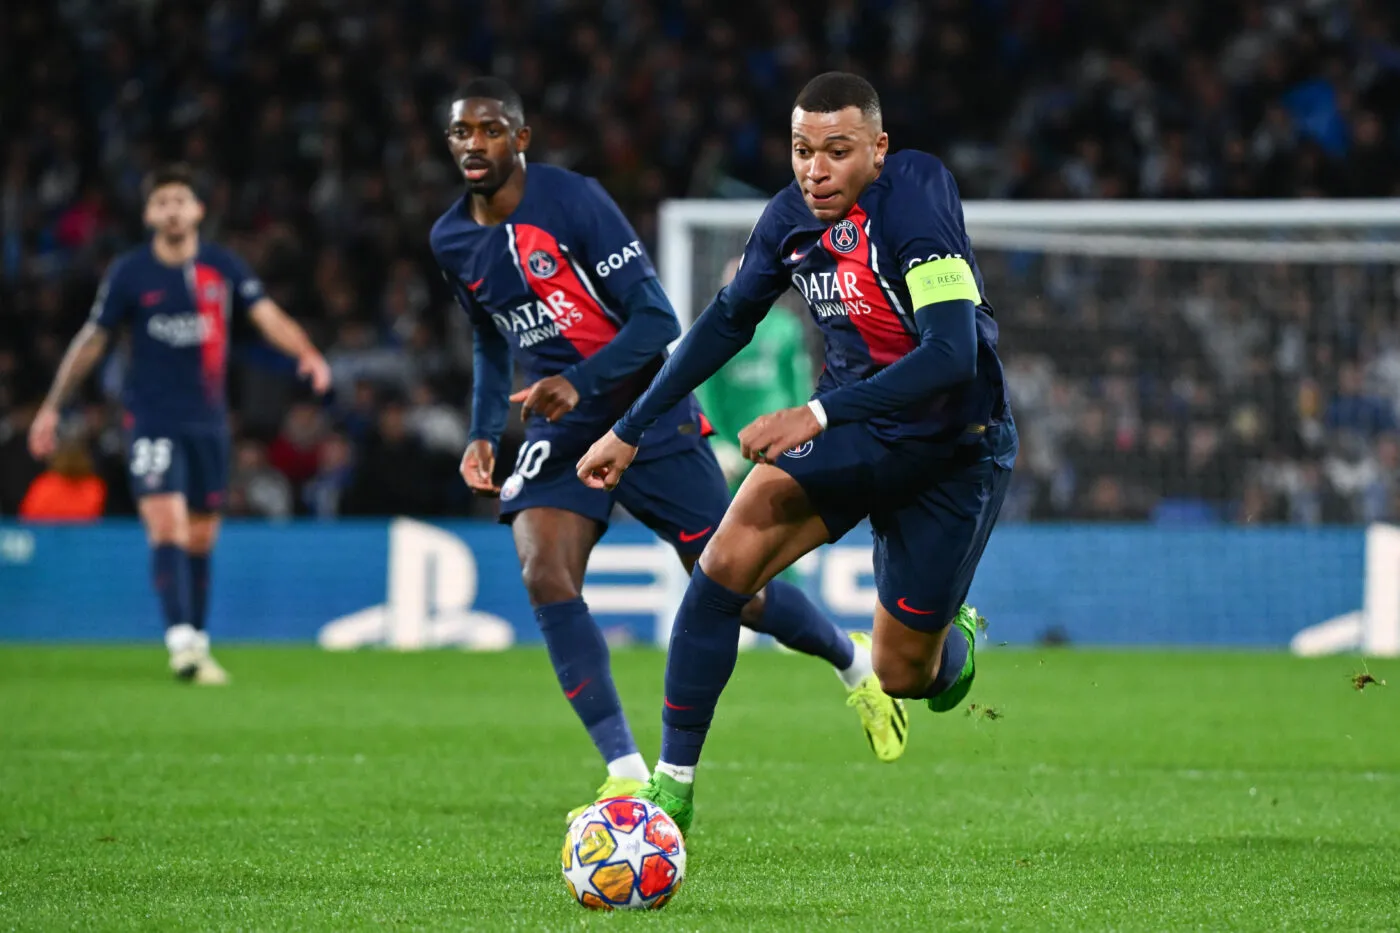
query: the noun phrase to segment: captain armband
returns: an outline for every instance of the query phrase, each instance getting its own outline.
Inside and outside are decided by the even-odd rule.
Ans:
[[[957,300],[967,300],[976,304],[980,303],[981,298],[974,275],[968,263],[963,258],[947,257],[924,262],[912,267],[905,278],[915,309],[942,302]]]

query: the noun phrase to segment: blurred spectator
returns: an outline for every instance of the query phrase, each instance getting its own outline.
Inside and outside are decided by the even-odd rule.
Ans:
[[[435,483],[431,472],[429,455],[419,440],[409,432],[407,412],[401,399],[392,396],[381,406],[376,430],[367,441],[356,468],[354,480],[345,497],[342,508],[344,514],[376,515],[430,515],[439,503],[434,491],[441,483]]]
[[[411,395],[412,408],[407,417],[409,429],[429,452],[442,454],[455,460],[460,458],[467,445],[467,423],[461,411],[449,405],[439,402],[431,386],[426,383],[419,383],[413,387]]]
[[[362,442],[374,428],[379,403],[378,391],[374,383],[368,380],[359,380],[354,383],[348,409],[342,412],[339,420],[342,427],[354,442]]]
[[[319,466],[320,446],[325,430],[319,404],[304,401],[293,404],[284,419],[282,429],[268,448],[268,462],[291,482],[294,488],[298,488],[316,474]]]
[[[342,500],[352,483],[354,474],[353,449],[349,440],[344,434],[330,434],[320,445],[317,471],[302,488],[302,503],[309,514],[320,519],[336,518],[340,513]]]
[[[20,505],[19,514],[23,520],[35,522],[91,522],[102,518],[108,485],[94,472],[94,466],[83,437],[64,440],[54,452],[50,467],[34,480]]]
[[[1354,432],[1371,439],[1381,432],[1396,430],[1395,402],[1366,392],[1362,370],[1356,363],[1346,362],[1339,368],[1337,393],[1327,407],[1325,425],[1334,430]]]
[[[269,464],[266,447],[257,440],[249,438],[237,443],[229,487],[228,508],[231,514],[284,520],[293,514],[293,487],[285,476]]]
[[[11,410],[0,417],[0,516],[17,514],[21,504],[31,485],[43,470],[43,466],[32,459],[28,453],[27,434],[35,410],[25,407]]]

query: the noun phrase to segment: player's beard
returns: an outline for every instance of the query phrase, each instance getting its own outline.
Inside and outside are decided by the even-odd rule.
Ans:
[[[493,164],[491,169],[485,177],[478,180],[465,179],[469,193],[474,196],[489,199],[495,195],[510,179],[516,169],[516,159],[512,158],[509,162]]]

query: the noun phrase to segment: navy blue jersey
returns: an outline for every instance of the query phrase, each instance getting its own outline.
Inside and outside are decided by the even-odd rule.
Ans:
[[[998,330],[965,226],[959,192],[951,174],[937,157],[913,149],[890,154],[878,179],[864,192],[844,219],[829,226],[812,216],[795,181],[770,200],[747,242],[740,268],[729,288],[742,300],[767,307],[791,285],[802,295],[825,339],[825,364],[816,395],[869,378],[915,349],[919,342],[906,275],[915,265],[949,257],[964,259],[971,266],[980,298],[977,309],[978,379],[893,414],[870,419],[872,432],[887,439],[955,436],[969,425],[986,425],[1008,417],[996,345]]]
[[[89,320],[110,332],[127,325],[131,335],[131,356],[123,402],[137,422],[153,430],[225,425],[226,419],[226,372],[232,314],[244,314],[265,295],[262,285],[239,258],[217,245],[202,242],[194,259],[177,267],[160,262],[149,242],[116,258],[99,288]]]
[[[430,239],[434,255],[478,333],[497,331],[508,342],[511,355],[531,383],[549,375],[563,374],[607,346],[629,318],[623,296],[656,274],[641,241],[613,201],[596,181],[548,164],[530,164],[521,203],[503,223],[484,227],[472,220],[469,194],[458,199],[434,225]],[[577,407],[560,421],[600,437],[645,388],[664,361],[664,351],[633,374],[595,395],[583,394]],[[671,428],[699,422],[699,407],[688,397],[657,424]]]

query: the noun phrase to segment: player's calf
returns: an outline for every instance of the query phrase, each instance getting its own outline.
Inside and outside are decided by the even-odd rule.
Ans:
[[[868,669],[854,670],[855,648],[848,634],[823,613],[799,588],[785,581],[773,580],[763,591],[746,605],[741,613],[741,620],[746,628],[769,635],[788,649],[825,659],[839,671],[851,670],[853,679],[846,686],[853,687],[868,673]]]
[[[210,567],[212,552],[219,531],[220,517],[216,514],[190,515],[188,548],[190,577],[189,596],[189,621],[197,631],[206,630],[210,588]]]
[[[183,494],[164,493],[142,497],[139,508],[151,550],[152,581],[167,628],[190,623],[190,572],[188,548],[189,518]]]
[[[960,606],[951,623],[936,631],[924,631],[905,624],[881,604],[877,604],[875,619],[875,645],[873,663],[882,688],[889,696],[928,700],[931,709],[942,712],[955,707],[967,694],[975,677],[975,639],[979,617],[974,609],[965,605]]]
[[[647,779],[649,772],[632,736],[611,674],[609,650],[601,631],[581,598],[539,606],[535,613],[559,685],[607,765],[609,776],[642,781]]]

